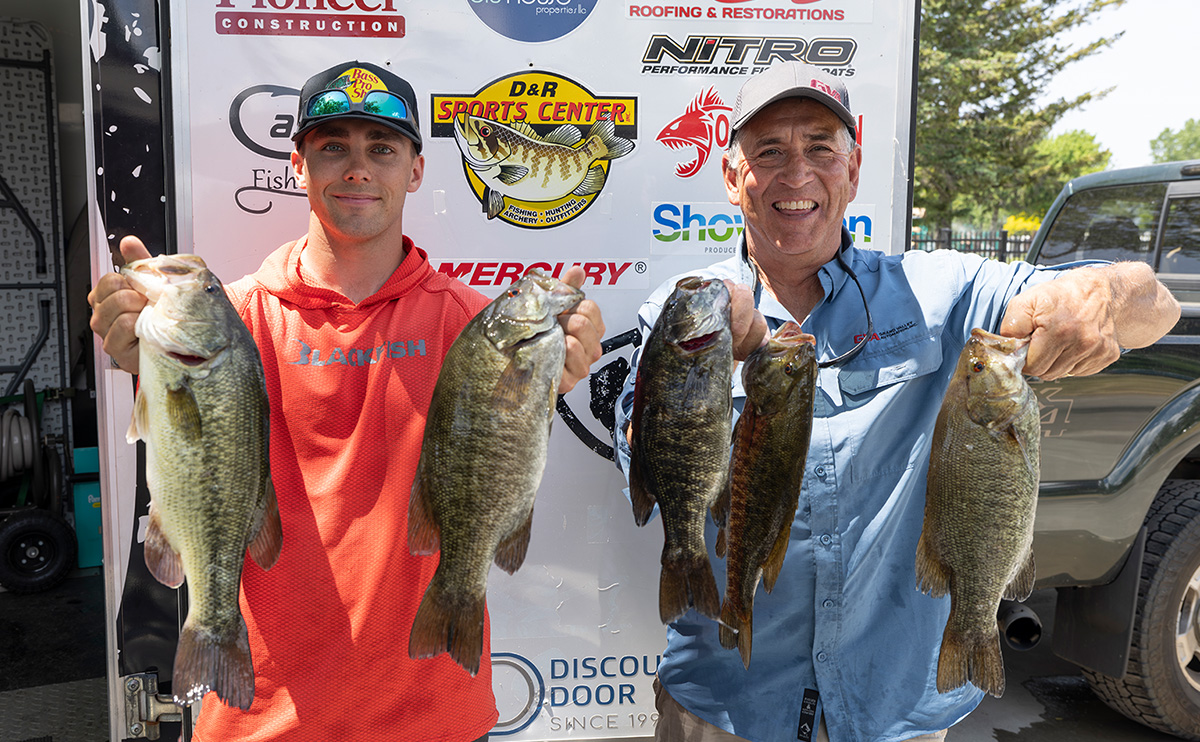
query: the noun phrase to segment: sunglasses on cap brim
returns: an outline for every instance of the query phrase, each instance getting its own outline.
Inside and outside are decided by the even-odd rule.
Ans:
[[[406,122],[415,125],[408,107],[403,99],[391,92],[379,90],[368,92],[360,102],[352,101],[344,90],[334,89],[320,92],[310,97],[305,108],[305,117],[314,119],[353,112],[358,112]]]

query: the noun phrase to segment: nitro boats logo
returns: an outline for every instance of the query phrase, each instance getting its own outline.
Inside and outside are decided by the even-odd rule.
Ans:
[[[598,97],[575,81],[543,70],[518,73],[495,80],[472,94],[432,94],[431,136],[435,138],[453,138],[461,153],[467,182],[489,220],[498,218],[515,226],[537,230],[557,226],[578,217],[590,206],[607,183],[613,162],[633,151],[637,134],[636,97]]]
[[[857,49],[857,40],[846,37],[823,37],[808,39],[792,36],[693,35],[679,41],[666,34],[655,34],[650,38],[642,58],[642,74],[660,75],[693,74],[750,75],[780,61],[799,61],[820,67],[833,76],[852,77],[855,73],[853,62]]]
[[[225,35],[280,36],[314,36],[328,38],[370,37],[402,38],[406,35],[405,19],[396,9],[396,0],[218,0],[216,4],[215,23],[217,33]]]
[[[731,107],[725,104],[713,87],[696,95],[683,114],[672,121],[659,132],[656,140],[670,150],[694,149],[696,157],[688,162],[676,164],[676,176],[682,178],[691,178],[702,169],[715,148],[723,149],[729,144]]]
[[[867,23],[872,20],[873,0],[695,0],[691,2],[675,4],[647,3],[634,0],[626,0],[626,17],[637,19],[696,19],[725,21],[742,20],[769,21],[814,21]]]

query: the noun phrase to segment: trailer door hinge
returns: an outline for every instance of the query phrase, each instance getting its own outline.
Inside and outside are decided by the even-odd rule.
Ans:
[[[159,695],[157,675],[152,673],[130,674],[121,678],[125,702],[125,725],[128,738],[160,739],[160,722],[182,722],[182,711],[169,696]]]

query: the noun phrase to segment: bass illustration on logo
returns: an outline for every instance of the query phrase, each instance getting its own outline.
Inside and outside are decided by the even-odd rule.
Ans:
[[[431,136],[453,138],[462,156],[465,176],[489,220],[497,218],[519,227],[538,229],[558,226],[582,214],[606,185],[612,161],[630,154],[636,145],[636,97],[597,97],[575,81],[545,71],[520,72],[494,81],[472,95],[433,94]]]

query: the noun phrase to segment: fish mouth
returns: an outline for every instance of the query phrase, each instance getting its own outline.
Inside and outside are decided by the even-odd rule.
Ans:
[[[208,361],[209,359],[204,357],[173,352],[169,352],[167,355],[173,359],[189,367],[194,367],[199,366]]]
[[[688,353],[694,353],[711,345],[716,342],[719,332],[712,332],[696,337],[678,341],[677,346]]]

